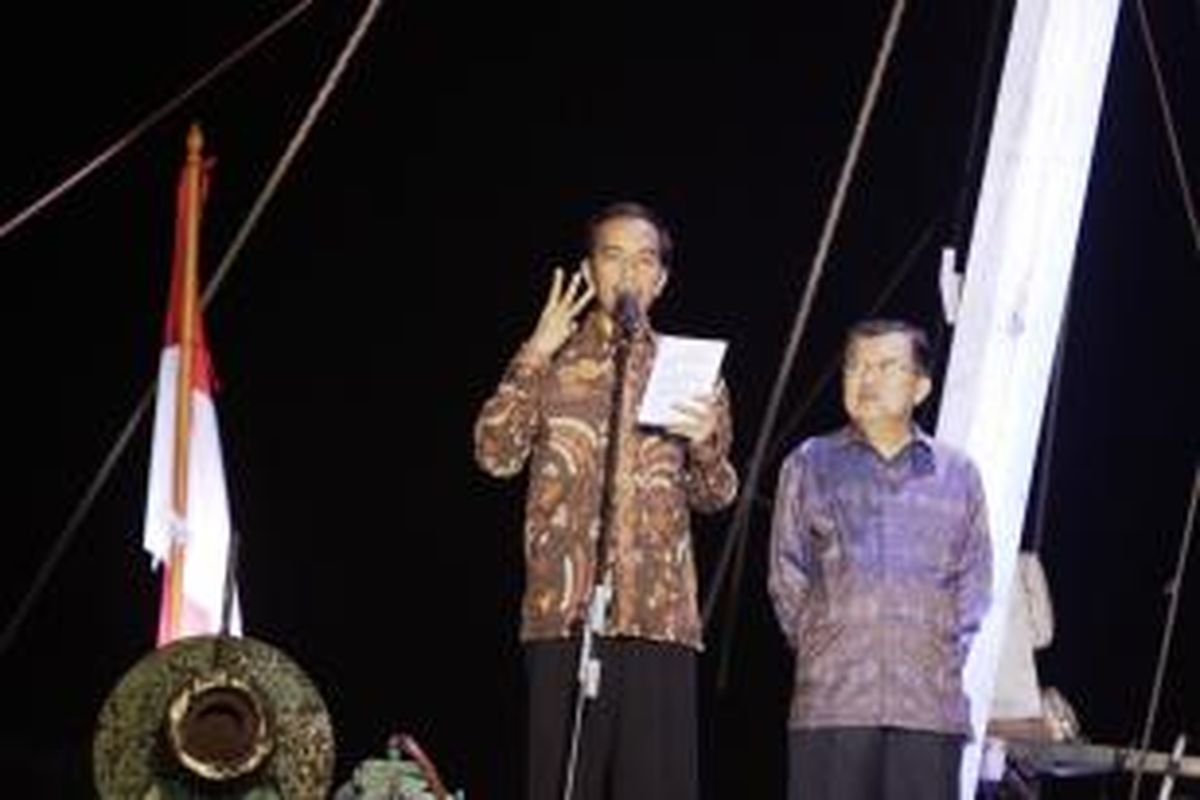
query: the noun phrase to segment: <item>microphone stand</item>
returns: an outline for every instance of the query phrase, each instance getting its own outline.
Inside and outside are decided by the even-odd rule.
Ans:
[[[583,717],[587,701],[599,697],[601,670],[601,662],[595,650],[597,638],[604,636],[609,605],[613,595],[612,572],[606,565],[607,549],[612,532],[616,473],[624,400],[624,391],[631,337],[637,326],[639,313],[634,300],[628,295],[622,295],[618,301],[613,380],[607,427],[607,436],[600,511],[600,531],[595,553],[593,585],[580,640],[576,694],[571,736],[565,772],[563,800],[572,800],[583,726]],[[602,569],[604,577],[598,583],[594,578]]]

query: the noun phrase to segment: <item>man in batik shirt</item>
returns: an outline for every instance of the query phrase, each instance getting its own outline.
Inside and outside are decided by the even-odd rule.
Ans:
[[[624,202],[604,209],[588,223],[588,256],[569,282],[558,269],[537,326],[515,355],[495,393],[485,403],[475,425],[476,459],[486,472],[503,478],[529,470],[524,535],[526,578],[521,628],[529,690],[528,798],[554,800],[562,796],[576,693],[580,634],[594,585],[607,579],[614,592],[596,652],[602,666],[599,694],[586,705],[574,784],[576,798],[692,799],[698,796],[695,672],[701,637],[689,511],[715,511],[732,503],[738,480],[728,458],[731,436],[729,401],[724,384],[681,408],[682,422],[665,429],[642,428],[634,420],[655,354],[655,336],[646,323],[646,314],[667,283],[671,238],[649,208]],[[626,350],[620,428],[616,432],[609,523],[601,565],[597,561],[618,340]]]
[[[913,411],[931,392],[926,338],[920,329],[901,321],[871,320],[852,328],[846,340],[843,373],[843,403],[851,424],[838,431],[806,440],[785,459],[779,478],[771,537],[769,590],[781,628],[795,655],[794,685],[789,718],[789,800],[933,800],[957,798],[962,747],[970,734],[968,701],[962,689],[962,671],[969,645],[991,597],[991,553],[983,491],[977,470],[966,455],[930,438],[913,423]]]

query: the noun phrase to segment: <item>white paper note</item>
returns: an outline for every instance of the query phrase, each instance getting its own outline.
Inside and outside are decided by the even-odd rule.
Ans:
[[[665,335],[659,335],[654,363],[638,413],[638,423],[649,426],[666,426],[682,419],[675,406],[713,392],[717,383],[721,363],[728,344],[723,340]]]

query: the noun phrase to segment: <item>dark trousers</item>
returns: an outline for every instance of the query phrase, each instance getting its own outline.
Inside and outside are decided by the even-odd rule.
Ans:
[[[847,727],[793,730],[789,734],[788,800],[956,800],[959,795],[959,773],[964,740],[961,736],[891,728]]]
[[[602,665],[599,696],[586,702],[572,800],[692,800],[698,796],[698,777],[695,652],[683,646],[627,639],[600,639],[596,649]],[[529,692],[527,795],[530,800],[562,800],[577,691],[578,641],[529,642],[524,649]]]

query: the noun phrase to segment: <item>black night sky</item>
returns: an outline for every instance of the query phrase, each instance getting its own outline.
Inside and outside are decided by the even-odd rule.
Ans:
[[[321,688],[338,734],[338,782],[397,729],[415,733],[450,784],[476,799],[520,796],[522,679],[516,639],[523,481],[495,482],[473,466],[470,436],[474,414],[536,318],[553,268],[579,259],[583,218],[605,202],[635,197],[659,209],[680,245],[674,278],[654,317],[660,330],[730,339],[725,372],[735,400],[735,464],[745,472],[891,2],[658,2],[469,4],[391,1],[385,5],[205,317],[222,388],[217,401],[234,524],[244,538],[239,575],[248,633],[289,653]],[[1200,436],[1196,311],[1200,272],[1132,2],[1125,3],[1118,28],[1075,263],[1053,458],[1035,476],[1049,483],[1042,551],[1057,612],[1055,642],[1038,657],[1042,680],[1068,696],[1093,742],[1134,744],[1145,714]],[[0,244],[10,420],[5,437],[10,476],[0,582],[0,622],[7,624],[157,369],[169,274],[175,182],[189,122],[199,121],[216,162],[204,223],[203,275],[211,275],[366,4],[321,2]],[[766,525],[779,458],[800,439],[841,422],[835,384],[801,406],[835,356],[845,326],[870,312],[899,268],[909,270],[879,310],[926,324],[945,355],[951,332],[942,325],[936,283],[940,247],[966,244],[986,139],[972,143],[971,122],[980,102],[987,120],[996,76],[983,74],[995,4],[1006,25],[1010,1],[910,3],[780,418],[752,525],[727,690],[718,694],[713,675],[722,628],[710,628],[702,675],[702,766],[707,798],[782,797],[789,662],[764,589]],[[0,218],[9,219],[289,7],[289,2],[47,5],[6,14],[0,58],[6,79]],[[0,777],[33,797],[91,797],[89,757],[96,715],[113,684],[153,646],[158,584],[139,545],[150,439],[148,417],[133,437],[0,664]],[[1192,183],[1200,186],[1200,6],[1191,0],[1146,0]],[[1194,545],[1153,744],[1162,751],[1182,732],[1200,742],[1200,590]],[[695,525],[704,588],[731,517],[727,512]],[[1118,777],[1046,784],[1048,797],[1124,796]]]

